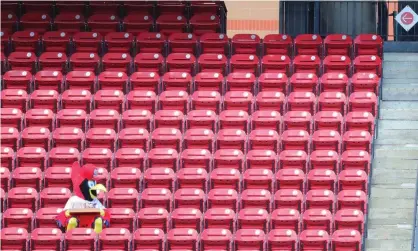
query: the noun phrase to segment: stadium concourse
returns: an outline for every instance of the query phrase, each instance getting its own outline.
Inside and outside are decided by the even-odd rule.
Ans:
[[[2,67],[1,116],[1,250],[226,250],[334,251],[361,250],[402,250],[402,243],[378,247],[377,238],[386,238],[378,230],[367,233],[367,225],[386,232],[396,222],[396,207],[407,204],[395,203],[385,215],[395,220],[384,225],[382,219],[369,216],[369,210],[381,207],[382,194],[390,194],[391,187],[380,188],[369,198],[372,172],[376,172],[376,182],[385,187],[396,176],[387,159],[396,155],[383,139],[377,141],[376,158],[380,158],[383,167],[373,170],[372,163],[381,88],[383,41],[378,34],[363,34],[353,37],[342,34],[330,34],[325,37],[313,34],[303,34],[293,37],[283,34],[270,34],[261,38],[256,34],[226,35],[226,10],[223,2],[127,2],[123,3],[83,2],[1,2],[1,63]],[[71,167],[75,161],[97,165],[99,171],[96,180],[107,187],[108,191],[99,198],[111,213],[110,227],[98,235],[88,228],[76,228],[65,233],[58,229],[54,219],[72,194]],[[384,119],[416,119],[416,114],[392,111],[391,101],[383,101],[382,134],[388,128],[413,129],[414,123],[389,122]],[[410,170],[404,178],[415,177],[415,171]],[[399,192],[395,201],[403,199]],[[400,152],[409,156],[408,149]]]

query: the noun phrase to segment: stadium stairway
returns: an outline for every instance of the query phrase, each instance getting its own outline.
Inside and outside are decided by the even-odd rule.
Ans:
[[[378,135],[375,145],[372,176],[372,185],[370,198],[368,224],[368,237],[366,243],[366,251],[410,251],[414,218],[415,197],[418,160],[418,54],[410,53],[384,53],[382,99],[380,103],[380,113]]]

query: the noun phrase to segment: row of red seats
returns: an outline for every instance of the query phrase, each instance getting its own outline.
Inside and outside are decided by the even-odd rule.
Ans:
[[[240,250],[249,249],[262,251],[266,250],[303,251],[315,250],[322,251],[332,251],[357,250],[361,250],[362,242],[360,233],[355,230],[337,230],[331,235],[322,230],[305,230],[298,236],[294,231],[287,229],[272,230],[266,235],[264,231],[253,229],[242,229],[233,234],[227,229],[208,229],[199,234],[196,230],[185,228],[178,228],[170,230],[166,235],[158,228],[141,228],[131,234],[129,230],[124,228],[115,228],[105,229],[98,237],[89,229],[78,228],[63,234],[56,228],[37,229],[30,235],[22,228],[7,228],[1,231],[2,248],[17,250],[28,250],[29,245],[37,250],[42,247],[59,250],[63,247],[67,250],[76,250],[88,248],[88,250],[142,250],[146,249],[163,251],[170,250],[213,250],[232,251],[234,247]]]

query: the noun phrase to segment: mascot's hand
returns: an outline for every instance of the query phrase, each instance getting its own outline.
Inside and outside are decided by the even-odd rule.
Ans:
[[[100,209],[100,213],[101,217],[104,217],[105,215],[105,211],[102,209]]]
[[[65,215],[67,218],[71,216],[70,211],[71,210],[66,210],[65,213]]]

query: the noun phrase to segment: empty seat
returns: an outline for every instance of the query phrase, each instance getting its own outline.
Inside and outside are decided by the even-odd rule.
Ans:
[[[159,96],[159,106],[161,110],[177,110],[182,112],[186,114],[189,108],[188,101],[189,97],[186,91],[163,91]]]
[[[371,142],[372,144],[372,138],[369,132],[365,131],[347,131],[343,136],[343,151],[352,150],[360,150],[368,152],[370,152]]]
[[[360,55],[355,58],[353,62],[353,73],[372,73],[377,75],[380,77],[382,73],[382,61],[379,56],[369,55]]]
[[[344,151],[341,157],[342,170],[362,170],[366,172],[367,173],[369,173],[370,165],[370,156],[368,152],[361,150],[347,150],[349,151]]]
[[[40,193],[40,207],[43,208],[64,208],[65,205],[72,195],[70,190],[67,188],[50,187],[43,189]]]
[[[40,168],[32,167],[26,167],[22,166],[24,167],[18,167],[14,169],[12,175],[13,187],[23,187],[32,188],[38,191],[41,186],[42,174],[42,172]]]
[[[209,53],[224,54],[228,54],[229,50],[229,40],[227,35],[225,34],[213,33],[204,33],[200,38],[200,43],[202,54]]]
[[[279,143],[279,135],[276,131],[272,130],[260,129],[255,129],[257,130],[252,130],[249,136],[249,149],[264,151],[264,156],[266,157],[276,153],[280,150],[278,143]],[[263,153],[261,152],[254,152],[257,153],[254,157],[259,155]],[[265,151],[267,150],[274,151],[273,153],[269,153]]]
[[[288,95],[288,111],[303,111],[308,112],[311,114],[315,114],[316,108],[316,97],[314,93],[308,92],[293,92]]]
[[[176,229],[183,228],[187,228],[194,229],[198,232],[200,233],[201,232],[202,218],[202,214],[198,209],[185,207],[187,208],[178,208],[174,210],[171,214],[171,216],[172,228]]]
[[[235,217],[235,213],[233,210],[229,209],[216,208],[212,208],[207,210],[204,216],[204,220],[205,228],[208,229],[227,229],[231,231],[234,231],[235,227],[234,221]]]
[[[235,54],[248,54],[257,55],[259,52],[260,41],[260,37],[258,35],[254,34],[237,34],[232,37],[232,53]]]
[[[367,192],[368,177],[366,172],[362,170],[342,170],[338,176],[339,184],[339,190],[361,190],[365,192]]]
[[[280,92],[266,91],[262,91],[257,94],[256,99],[256,108],[257,110],[270,111],[277,111],[282,114],[284,113],[285,96],[284,94]]]
[[[124,96],[122,91],[116,90],[98,90],[94,96],[94,105],[96,109],[112,109],[121,113],[124,105]]]
[[[282,149],[287,150],[301,150],[306,152],[310,152],[310,139],[309,134],[307,131],[301,130],[287,130],[283,132],[282,137]]]
[[[226,81],[226,90],[229,91],[243,91],[250,92],[254,93],[254,91],[256,80],[255,75],[251,73],[237,72],[233,72],[228,75]]]
[[[130,53],[133,45],[134,37],[132,33],[116,32],[110,32],[109,34],[108,32],[104,38],[104,42],[107,47],[107,51],[109,52],[126,53]],[[126,19],[128,17],[125,17],[125,21]]]
[[[45,170],[44,177],[44,187],[48,188],[51,187],[67,188],[70,189],[72,188],[71,177],[71,173],[72,171],[70,166],[68,165],[65,166],[51,166],[47,169]]]
[[[214,155],[214,168],[229,168],[236,169],[242,171],[244,170],[244,155],[242,151],[240,150],[235,150],[228,148],[230,149],[221,149],[216,151]]]
[[[346,106],[346,97],[343,93],[337,92],[324,92],[320,94],[318,101],[318,110],[321,111],[334,111],[338,112],[344,115],[347,109]]]
[[[45,52],[40,55],[39,60],[39,67],[41,70],[45,70],[66,72],[67,64],[67,57],[65,53],[57,52]]]
[[[264,189],[270,191],[272,191],[271,190],[273,186],[273,173],[272,171],[268,169],[258,168],[253,168],[246,170],[243,174],[243,189]]]
[[[169,148],[154,148],[149,151],[148,156],[148,161],[149,167],[154,168],[156,167],[174,169],[172,170],[177,170],[178,162],[178,154],[176,150]],[[170,172],[172,171],[167,171]]]
[[[167,233],[167,242],[168,247],[166,247],[170,250],[189,250],[196,251],[198,248],[198,233],[196,230],[189,228],[174,228]]]
[[[55,218],[62,212],[62,208],[40,208],[36,213],[35,217],[36,227],[39,228],[54,228],[57,226]]]
[[[220,18],[212,13],[197,13],[192,16],[192,17],[189,22],[190,23],[190,27],[194,34],[198,35],[198,36],[202,35],[206,33],[215,33],[219,31],[220,29]]]
[[[256,111],[252,114],[251,119],[251,128],[254,130],[258,129],[271,130],[277,131],[278,133],[282,131],[281,120],[280,112],[267,110],[266,111],[262,110],[264,111]]]
[[[300,218],[300,214],[298,210],[287,208],[282,208],[274,210],[271,214],[270,223],[272,229],[277,230],[288,230],[288,229],[297,233],[300,231],[301,227]]]
[[[107,193],[107,197],[108,205],[111,208],[127,208],[136,211],[138,206],[138,194],[137,190],[133,188],[129,188],[117,187],[118,188],[113,188]]]
[[[50,132],[47,128],[43,127],[34,126],[32,127],[28,127],[23,130],[21,135],[22,145],[24,147],[40,147],[49,150],[50,146]]]
[[[233,237],[232,232],[226,229],[213,228],[215,229],[205,229],[201,234],[201,244],[203,249],[206,250],[219,250],[228,251],[232,250],[232,246],[231,241]]]
[[[283,117],[284,130],[304,130],[308,132],[312,132],[312,117],[310,113],[305,111],[288,111]]]
[[[318,56],[310,55],[298,55],[294,58],[293,63],[293,69],[294,73],[304,73],[313,74],[319,76],[321,72],[320,68],[321,64],[321,60]]]
[[[293,48],[293,44],[292,37],[286,34],[269,34],[264,37],[263,41],[264,51],[264,55],[286,55],[291,56]]]
[[[175,173],[173,169],[166,167],[151,167],[153,168],[148,168],[144,173],[144,187],[147,188],[163,188],[168,189],[172,192],[174,185]]]
[[[99,65],[100,59],[100,58],[96,53],[82,52],[77,52],[73,54],[72,54],[69,61],[70,61],[70,67],[72,71],[85,71],[96,72],[97,69]]]
[[[315,74],[311,73],[300,72],[298,73],[293,74],[290,80],[290,86],[293,92],[310,92],[317,93],[318,89],[319,81],[318,83],[318,78]]]
[[[323,61],[323,72],[326,73],[338,73],[338,74],[342,73],[348,75],[346,76],[351,76],[351,61],[349,57],[348,56],[334,55],[327,55]]]
[[[239,191],[240,187],[240,178],[241,174],[240,174],[239,170],[230,168],[217,168],[212,171],[210,175],[211,185],[211,189],[224,188],[235,189],[233,190]]]
[[[102,13],[104,14],[94,14],[88,18],[87,23],[90,29],[104,36],[108,33],[110,32],[119,31],[119,25],[120,25],[118,17],[112,14],[106,13],[108,14]]]
[[[261,73],[258,79],[258,87],[259,91],[268,91],[281,92],[285,94],[287,94],[288,84],[288,78],[285,74],[279,73]]]
[[[152,148],[169,148],[174,149],[178,152],[180,152],[182,148],[182,135],[180,130],[171,127],[167,125],[168,126],[160,126],[163,128],[157,128],[152,132],[151,136]]]
[[[223,102],[225,110],[235,110],[234,113],[243,111],[249,113],[251,113],[253,109],[253,96],[250,92],[244,91],[229,91],[225,93]],[[224,118],[224,113],[228,113],[228,115],[232,115],[233,111],[223,111],[225,112],[221,112],[220,116],[221,122],[221,127],[222,125],[222,121]]]
[[[91,229],[89,228],[75,228],[65,233],[65,239],[66,249],[69,250],[77,250],[87,248],[94,249],[96,245],[95,242],[97,234]]]
[[[195,91],[192,96],[192,100],[191,109],[196,110],[209,110],[218,113],[220,109],[221,96],[219,92],[213,91]]]
[[[306,251],[313,250],[324,251],[329,250],[329,240],[330,238],[328,232],[321,230],[306,230],[302,232],[301,233],[299,238],[300,238],[301,251]]]
[[[84,20],[83,16],[81,12],[64,12],[57,15],[54,20],[54,27],[59,31],[65,32],[70,35],[72,35],[80,31],[83,31],[85,28]]]
[[[90,128],[107,128],[112,129],[116,131],[118,131],[119,127],[119,114],[117,111],[110,109],[96,109],[90,112]]]
[[[46,165],[45,161],[46,159],[46,153],[45,149],[37,147],[23,147],[18,150],[17,155],[17,166],[24,167],[37,167],[43,170]]]
[[[172,13],[166,13],[168,14],[163,14],[158,17],[156,21],[156,29],[165,35],[169,36],[170,35],[174,33],[179,33],[184,32],[187,24],[187,19],[183,16],[178,14]]]
[[[172,208],[172,194],[169,189],[163,188],[147,188],[142,192],[141,199],[141,208],[159,207],[171,212]]]
[[[154,32],[140,32],[136,38],[136,42],[137,52],[139,48],[139,52],[141,53],[145,52],[150,53],[160,53],[160,54],[164,52],[164,47],[166,39],[165,35],[160,33]]]
[[[333,130],[339,133],[343,131],[344,127],[343,121],[343,117],[340,112],[324,111],[320,111],[315,114],[314,119],[314,126],[315,130]]]
[[[44,33],[46,31],[51,29],[51,24],[50,24],[52,20],[50,16],[48,14],[40,12],[34,12],[32,13],[27,13],[23,15],[20,19],[20,23],[23,27],[23,30],[28,30],[35,31],[40,33]]]
[[[28,71],[24,70],[11,70],[9,69],[3,76],[3,81],[2,85],[4,89],[13,89],[30,91],[29,87],[31,86],[32,81],[32,77],[31,70]]]
[[[217,118],[216,113],[209,110],[192,110],[194,111],[190,111],[187,115],[187,119],[186,124],[187,122],[187,129],[201,128],[208,129],[214,131],[216,130]]]
[[[251,189],[246,189],[242,191],[241,196],[241,209],[245,208],[249,208],[264,209],[270,212],[271,204],[270,206],[271,194],[268,190],[263,189],[253,188]]]
[[[360,72],[353,75],[351,81],[351,88],[353,92],[374,92],[378,97],[379,93],[380,80],[379,76],[373,73]]]
[[[335,191],[336,186],[337,182],[337,177],[333,170],[328,170],[318,169],[314,169],[309,171],[307,175],[307,189],[310,190],[326,190]]]
[[[0,179],[1,185],[0,183],[0,188],[7,192],[10,186],[10,180],[11,174],[10,176],[10,171],[9,167],[0,167]],[[4,150],[3,148],[2,150]]]
[[[120,91],[124,93],[127,93],[128,87],[128,76],[123,72],[109,71],[105,71],[101,73],[100,73],[98,77],[98,89],[102,90],[115,91]]]
[[[196,59],[194,55],[189,53],[172,53],[167,56],[166,62],[167,66],[167,71],[171,72],[186,73],[193,75],[195,74],[196,66]]]
[[[31,31],[27,30],[28,31],[18,31],[14,32],[11,36],[11,41],[14,48],[14,51],[21,52],[29,52],[36,53],[39,48],[39,46],[40,34],[31,29]]]
[[[276,167],[276,155],[274,151],[268,150],[252,150],[247,153],[246,159],[247,161],[246,169],[256,169],[270,170],[275,171]]]
[[[264,247],[265,235],[264,231],[257,229],[239,229],[235,234],[235,241],[236,249],[239,250],[256,250],[260,251],[264,250]]]
[[[285,75],[290,76],[291,70],[290,71],[291,65],[291,59],[286,55],[266,55],[262,57],[261,66],[261,72],[266,73],[277,73],[275,74],[281,73]]]
[[[147,151],[148,147],[149,134],[146,129],[133,127],[131,128],[127,128],[123,129],[119,132],[118,139],[119,147],[122,148],[139,148]]]
[[[259,60],[257,56],[251,55],[240,54],[236,54],[231,57],[230,62],[230,71],[232,72],[251,73],[255,75],[259,75]]]
[[[113,155],[110,149],[104,148],[87,148],[83,151],[82,155],[83,163],[86,164],[93,164],[97,167],[99,168],[103,168],[109,171],[112,167],[112,155]]]
[[[195,90],[196,91],[216,91],[220,93],[223,93],[223,87],[224,79],[222,75],[223,74],[217,73],[206,72],[203,72],[196,74],[194,82]]]
[[[311,153],[310,158],[310,169],[318,169],[333,170],[334,172],[338,172],[339,168],[339,157],[338,153],[334,151],[324,150],[316,150]]]
[[[335,230],[353,230],[353,229],[358,231],[361,233],[363,233],[364,216],[362,212],[358,210],[354,209],[344,209],[342,210],[338,210],[335,214],[334,218],[335,224]]]
[[[351,131],[358,130],[367,131],[372,135],[374,135],[375,119],[373,115],[371,113],[367,112],[363,112],[359,111],[360,112],[349,112],[345,117],[345,130],[347,131]]]
[[[212,152],[214,148],[214,144],[213,137],[214,139],[214,134],[211,130],[205,129],[200,129],[196,128],[198,129],[188,129],[184,135],[184,145],[185,149],[204,149],[208,150]]]
[[[321,92],[336,92],[347,93],[348,81],[348,76],[342,73],[324,73],[320,79],[321,85]]]
[[[207,185],[208,174],[205,169],[201,168],[184,168],[179,170],[178,170],[176,174],[177,178],[177,182],[178,186],[180,189],[185,188],[202,189],[200,190],[206,191]]]
[[[22,90],[12,89],[6,89],[1,91],[1,107],[4,108],[16,108],[24,112],[26,111],[27,103],[28,96],[26,91]]]
[[[131,70],[131,63],[132,59],[130,55],[128,53],[108,52],[102,58],[102,67],[104,71],[108,71],[119,72],[130,74]]]
[[[240,150],[244,152],[246,152],[247,147],[246,146],[247,140],[247,136],[245,132],[239,129],[221,129],[223,130],[219,130],[216,144],[218,149],[233,149]]]
[[[357,111],[368,112],[372,114],[373,116],[377,116],[378,110],[377,106],[378,106],[377,96],[372,92],[355,92],[350,95],[349,100],[349,111],[351,112]]]
[[[284,169],[279,169],[276,173],[276,189],[280,190],[281,189],[293,189],[297,190],[304,191],[304,186],[305,176],[304,171],[299,169],[293,168],[288,168]]]
[[[153,26],[154,21],[152,17],[153,16],[146,13],[139,13],[137,14],[129,13],[123,20],[124,29],[128,32],[134,35],[137,35],[143,33],[141,32],[146,32],[150,31]],[[130,7],[126,8],[130,10]]]
[[[72,71],[67,74],[66,77],[66,86],[69,90],[66,91],[72,90],[71,91],[79,90],[83,90],[91,92],[94,92],[95,86],[96,78],[95,74],[91,71],[87,70],[78,70],[80,71],[75,70],[77,71]]]
[[[238,194],[236,190],[232,189],[221,188],[217,188],[215,189],[211,189],[208,194],[207,201],[208,199],[208,209],[210,208],[225,209],[230,209],[234,211],[236,211],[237,210]]]
[[[54,113],[58,111],[57,110],[59,95],[57,91],[51,90],[34,90],[30,96],[30,106],[31,108],[42,109],[49,109],[53,111]]]
[[[201,54],[198,59],[198,72],[213,73],[217,73],[222,75],[226,75],[227,65],[227,58],[226,56],[222,54],[210,53],[204,53],[206,54]]]
[[[247,132],[249,130],[248,127],[248,122],[249,116],[247,112],[242,110],[236,109],[232,109],[230,110],[226,110],[220,113],[219,118],[220,125],[220,129],[229,130],[233,129],[240,130]],[[237,133],[237,135],[241,135],[239,134]]]
[[[100,250],[130,250],[130,248],[131,234],[129,230],[124,228],[106,228],[100,233],[97,246],[98,246]]]
[[[379,35],[371,34],[359,34],[354,40],[354,45],[355,55],[382,55],[383,44],[383,40],[382,39]]]
[[[6,149],[8,150],[3,149],[4,151],[8,151],[4,153],[4,154],[10,157],[10,161],[13,154],[13,151],[17,149],[19,136],[19,132],[16,128],[10,127],[2,127],[1,130],[1,134],[0,138],[2,143],[2,147],[8,148]],[[11,166],[11,161],[10,163],[8,162],[6,166],[12,167]]]
[[[36,57],[35,53],[29,52],[23,52],[15,51],[17,52],[12,52],[8,57],[8,62],[12,70],[18,70],[26,72],[33,72],[35,67],[36,61]]]
[[[78,128],[72,127],[61,127],[63,128],[58,128],[54,130],[52,134],[53,144],[54,147],[68,147],[78,149],[78,151],[82,151],[82,150],[84,146],[84,134],[82,130]]]
[[[279,169],[294,169],[307,170],[307,155],[305,151],[297,150],[285,150],[280,152],[279,157]]]
[[[27,230],[22,228],[13,227],[7,228],[7,227],[0,230],[1,249],[6,250],[24,250],[28,248],[27,240],[28,240],[29,235]]]
[[[84,52],[88,53],[89,52],[93,53],[97,53],[101,52],[101,43],[103,39],[103,38],[99,33],[95,32],[78,32],[73,35],[73,42],[75,46],[75,50],[78,52]]]
[[[61,247],[61,240],[62,232],[57,228],[37,228],[32,231],[30,240],[31,246],[34,250],[51,249],[60,249]]]
[[[25,208],[33,210],[31,211],[36,211],[38,207],[38,195],[37,191],[33,188],[23,187],[16,187],[11,189],[10,189],[8,193],[8,198],[7,202],[8,208]]]
[[[314,34],[300,34],[294,39],[295,49],[295,53],[298,55],[312,55],[321,56],[322,54],[322,39],[320,35]]]
[[[295,231],[283,229],[279,229],[275,230],[272,230],[268,235],[268,244],[269,250],[282,250],[287,251],[298,250],[295,248],[299,245],[298,239],[298,235]]]
[[[301,191],[297,189],[280,189],[275,193],[274,198],[274,208],[277,209],[285,209],[296,210],[294,211],[289,211],[289,214],[290,212],[292,219],[296,213],[302,211],[303,207],[303,203],[304,197]],[[274,212],[271,214],[274,215]],[[299,219],[299,217],[296,218]]]
[[[192,78],[190,74],[186,72],[168,72],[166,73],[165,73],[162,80],[163,80],[163,84],[162,89],[167,91],[168,90],[172,90],[185,91],[189,93],[192,83]]]
[[[318,150],[330,150],[339,153],[341,149],[341,138],[340,134],[336,131],[330,130],[318,130],[313,133],[312,138],[312,149],[313,151]]]
[[[168,45],[171,53],[187,53],[194,54],[196,53],[197,37],[190,33],[172,33],[168,38]]]
[[[9,228],[14,227],[18,228],[22,228],[26,230],[31,231],[33,222],[33,214],[32,210],[25,208],[10,208],[6,210],[5,210],[3,214],[4,227]],[[3,239],[2,242],[4,241]]]
[[[13,7],[9,10],[5,8],[7,8],[5,4],[2,9],[2,16],[1,20],[2,24],[2,31],[12,33],[15,28],[16,23],[18,19],[18,16],[14,14],[14,11],[15,7]]]
[[[349,35],[343,34],[330,34],[325,37],[324,42],[324,53],[327,55],[342,55],[350,57],[352,53],[352,45],[353,41],[351,37]]]
[[[163,250],[164,244],[164,240],[165,236],[164,231],[161,230],[163,229],[153,228],[155,229],[149,228],[140,228],[135,231],[135,232],[133,236],[133,250],[137,251],[145,249],[154,250]]]
[[[144,169],[145,150],[138,148],[121,148],[117,150],[117,151],[114,158],[115,158],[115,163],[116,167],[122,167],[124,168],[115,173],[117,174],[119,172],[126,173],[130,172],[132,173],[128,176],[134,175],[131,177],[135,177],[135,179],[139,179],[140,173],[137,169],[141,170],[142,172]],[[124,169],[126,168],[131,168],[129,169]],[[119,181],[114,181],[117,182]]]
[[[86,147],[91,148],[107,148],[111,150],[113,152],[115,149],[116,138],[116,134],[114,130],[110,129],[102,128],[92,128],[87,131],[87,132],[85,136],[86,138]]]
[[[129,231],[133,231],[135,225],[136,219],[136,215],[134,210],[126,208],[127,209],[119,208],[109,208],[110,219],[112,226],[112,228],[125,228],[129,230]]]
[[[146,91],[137,90],[129,92],[129,93],[126,98],[127,100],[127,104],[128,114],[132,113],[132,115],[136,114],[139,110],[142,113],[146,113],[141,115],[143,116],[146,115],[151,116],[151,113],[155,113],[156,101],[156,94],[152,91]],[[131,121],[134,122],[136,121]]]
[[[353,250],[361,250],[362,246],[362,237],[361,233],[355,230],[349,231],[351,230],[336,230],[332,235],[332,245],[331,243],[332,249],[333,249],[337,251],[342,250],[349,248]]]
[[[334,204],[335,196],[333,192],[329,190],[323,190],[319,189],[317,190],[310,190],[306,193],[305,202],[305,209],[315,209],[328,210],[332,212],[333,212],[334,208]]]
[[[247,208],[240,210],[238,216],[238,228],[241,229],[259,229],[265,231],[269,230],[268,229],[268,222],[269,214],[266,210],[254,208]]]
[[[347,209],[355,209],[360,211],[364,213],[365,215],[367,212],[367,206],[368,200],[367,196],[365,192],[360,190],[343,190],[338,193],[337,198],[337,208],[338,210]]]
[[[26,119],[26,126],[32,127],[36,126],[48,128],[51,131],[54,126],[54,119],[55,115],[54,112],[48,109],[31,109],[26,112],[25,121]]]
[[[206,150],[196,149],[185,149],[181,154],[181,159],[180,161],[181,165],[181,169],[196,168],[201,168],[207,170],[205,171],[210,171],[211,169],[211,158],[212,160],[211,152]]]
[[[163,233],[168,229],[169,214],[167,210],[162,207],[163,208],[157,207],[146,207],[148,208],[143,208],[139,211],[138,212],[137,216],[138,220],[138,228],[141,229],[161,229]]]

